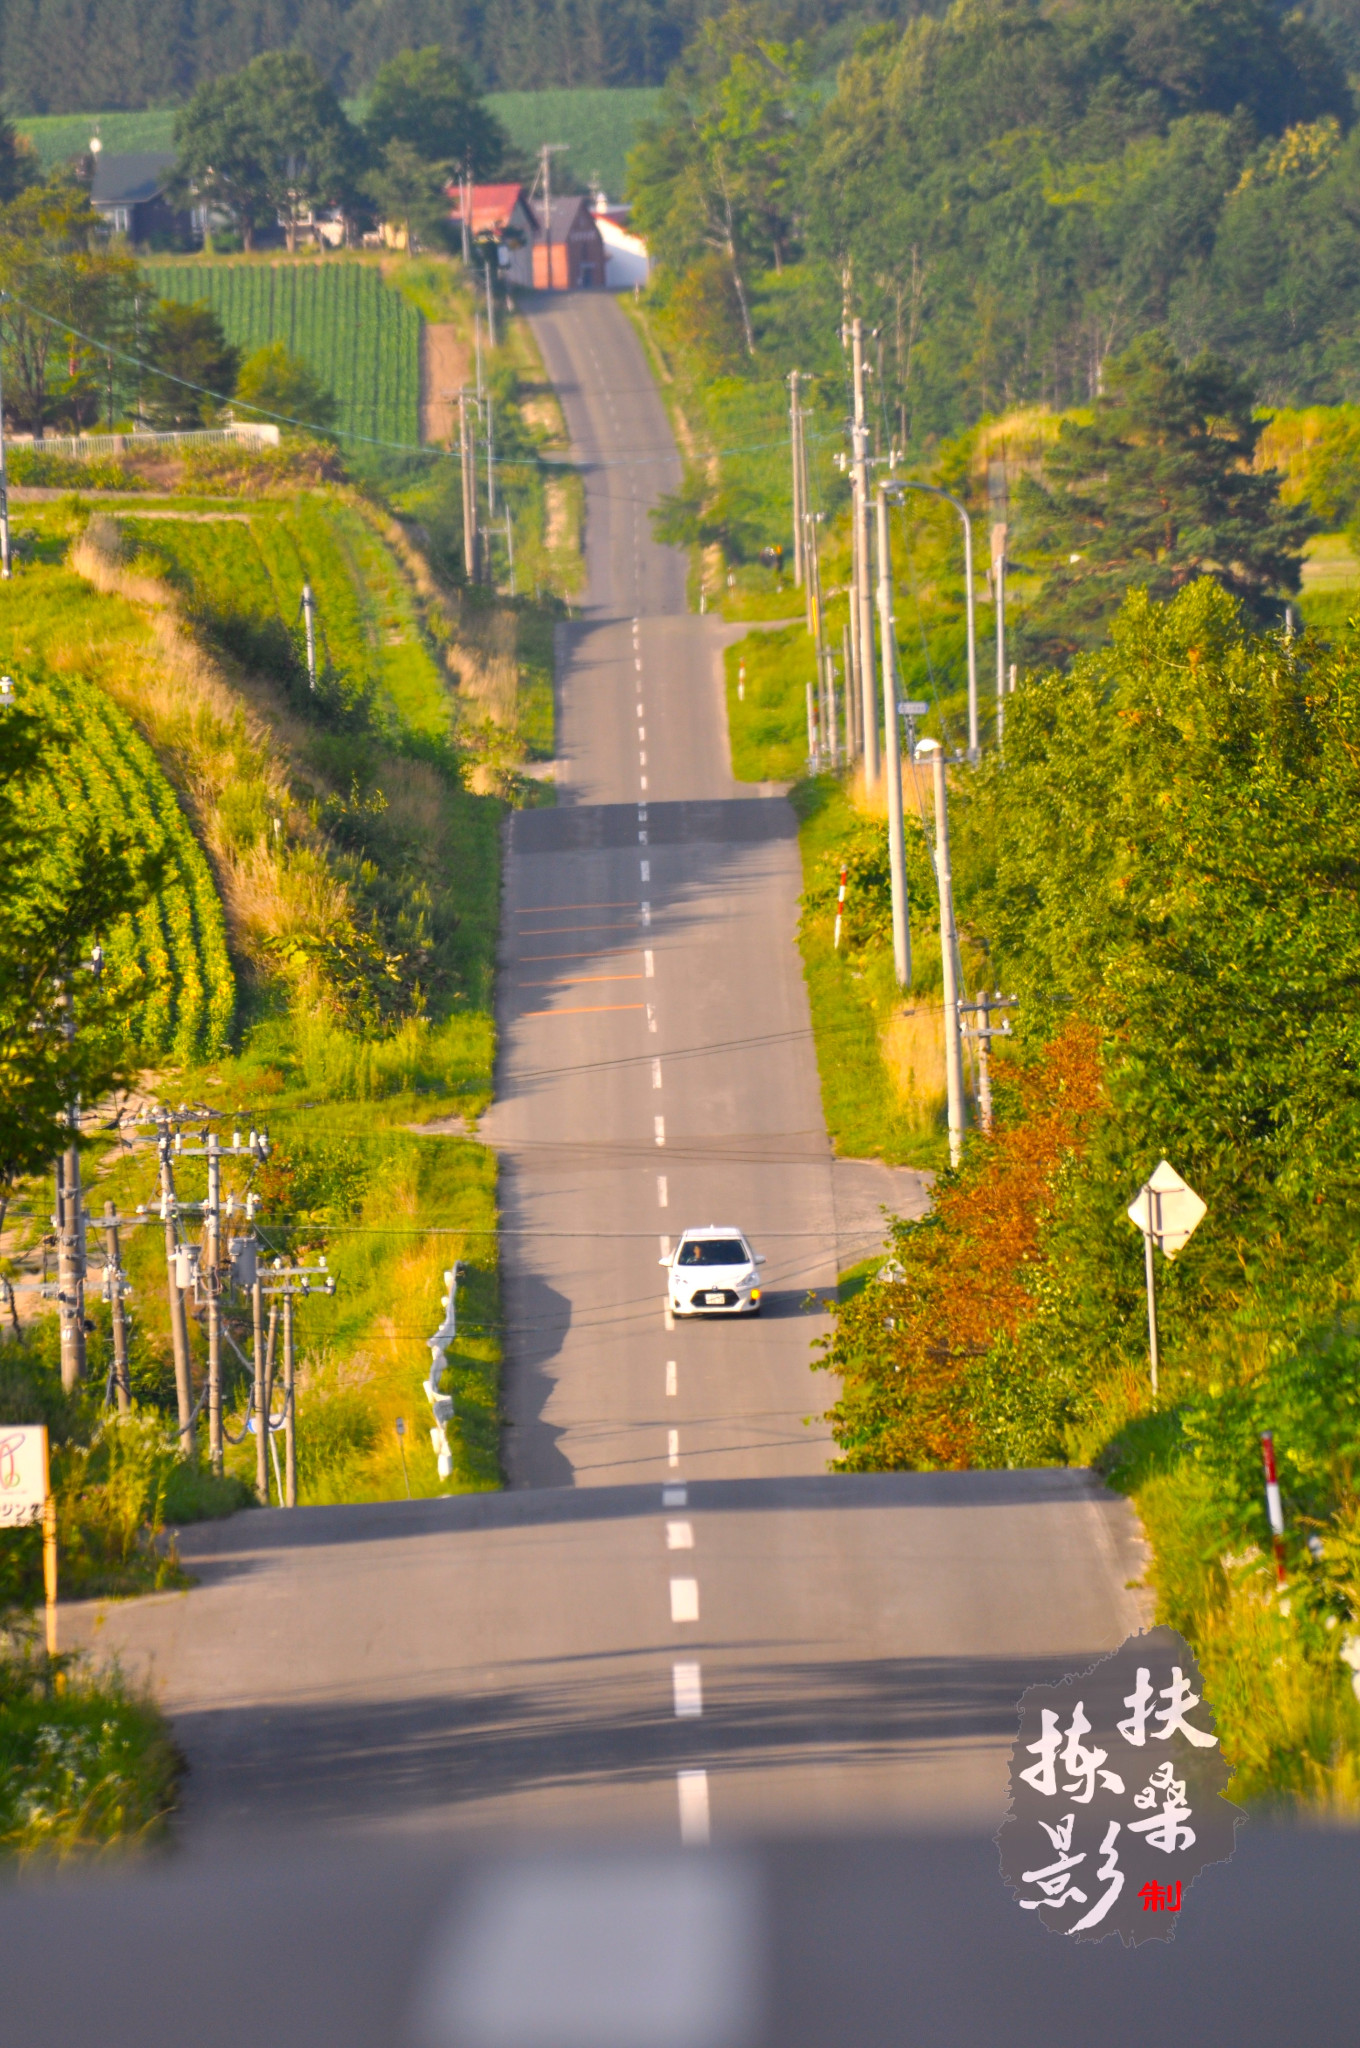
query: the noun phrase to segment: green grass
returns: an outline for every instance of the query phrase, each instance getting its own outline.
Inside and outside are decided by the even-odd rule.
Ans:
[[[419,313],[400,292],[386,286],[376,261],[347,255],[297,261],[263,254],[224,261],[198,257],[146,264],[147,276],[160,296],[182,302],[205,300],[215,309],[230,340],[246,354],[277,341],[308,362],[338,401],[341,430],[371,440],[411,447],[419,443]]]
[[[833,949],[833,927],[827,915],[813,915],[805,908],[799,932],[827,1129],[838,1157],[881,1158],[888,1163],[935,1167],[943,1156],[938,1114],[933,1108],[913,1114],[900,1096],[882,1051],[884,1028],[904,1000],[893,979],[891,951],[880,946],[856,952]],[[841,785],[829,776],[797,784],[791,794],[798,820],[806,902],[828,857],[863,824]],[[920,982],[929,981],[930,948],[921,946]]]
[[[0,1657],[0,1848],[12,1855],[60,1855],[158,1835],[173,1806],[180,1765],[165,1723],[153,1704],[123,1683],[115,1673],[95,1673],[62,1659],[57,1665],[21,1647]]]
[[[742,782],[793,781],[808,772],[806,693],[808,684],[815,681],[815,646],[802,621],[782,629],[753,633],[726,650],[725,667],[728,721],[734,778]],[[744,696],[738,694],[744,668]]]

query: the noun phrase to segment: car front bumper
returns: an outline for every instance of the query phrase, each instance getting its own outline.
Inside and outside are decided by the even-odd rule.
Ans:
[[[670,1308],[674,1315],[736,1315],[757,1313],[760,1307],[762,1290],[758,1286],[744,1288],[732,1287],[698,1288],[691,1295],[680,1296],[673,1289],[670,1293]]]

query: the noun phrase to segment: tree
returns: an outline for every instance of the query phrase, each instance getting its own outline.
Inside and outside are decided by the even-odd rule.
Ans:
[[[450,208],[446,189],[453,165],[429,162],[409,143],[393,139],[385,145],[380,164],[361,179],[363,189],[373,201],[382,220],[404,231],[408,249],[414,252],[420,242],[434,238],[447,221]]]
[[[792,250],[794,235],[793,192],[803,128],[813,109],[807,54],[801,43],[787,46],[759,35],[755,10],[739,5],[719,20],[706,22],[694,50],[668,82],[659,117],[644,126],[628,163],[638,231],[651,239],[659,262],[680,271],[710,250],[719,253],[726,264],[739,307],[746,353],[753,357],[756,347],[750,308],[750,272],[765,263],[779,270]]]
[[[299,224],[315,210],[344,203],[350,197],[360,158],[360,141],[338,101],[309,58],[299,52],[274,51],[263,54],[237,75],[200,86],[174,123],[178,191],[229,212],[237,223],[246,249],[252,248],[255,235],[276,220],[284,225],[289,251],[295,251]]]
[[[1206,355],[1183,367],[1165,335],[1154,331],[1106,366],[1106,388],[1088,419],[1064,419],[1040,480],[1022,478],[1018,493],[1022,546],[1055,559],[1036,604],[1048,652],[1056,658],[1100,639],[1106,622],[1132,585],[1164,599],[1206,574],[1259,611],[1271,594],[1298,590],[1301,546],[1316,525],[1306,510],[1280,505],[1278,474],[1250,466],[1265,423],[1254,418],[1251,389],[1224,359]]]
[[[306,361],[289,353],[283,342],[277,341],[253,353],[241,367],[235,395],[240,409],[254,411],[283,425],[327,437],[338,419],[338,404]]]
[[[189,304],[160,300],[152,314],[146,354],[156,370],[165,374],[148,378],[144,394],[147,413],[153,425],[162,429],[189,428],[211,423],[236,384],[241,353],[228,342],[215,312],[205,300]]]
[[[70,180],[56,176],[42,184],[29,187],[0,209],[0,287],[8,295],[0,309],[0,342],[4,358],[4,395],[7,414],[19,428],[41,438],[48,424],[86,425],[97,416],[109,382],[111,359],[106,350],[126,347],[133,333],[133,301],[138,272],[131,258],[108,250],[100,221],[83,191]]]
[[[394,143],[403,145],[427,164],[467,166],[475,178],[486,179],[499,171],[508,149],[508,138],[501,124],[480,99],[470,73],[458,58],[435,46],[403,51],[381,66],[374,81],[364,119],[364,131],[375,154],[382,158]]]
[[[0,710],[0,889],[7,907],[0,928],[0,1188],[43,1166],[70,1140],[64,1123],[72,1100],[95,1101],[119,1075],[124,1038],[118,1020],[118,991],[104,987],[78,968],[94,940],[119,918],[143,906],[162,879],[162,857],[149,855],[131,838],[102,828],[90,814],[66,809],[43,765],[50,754],[75,742],[75,733],[23,709],[21,679],[19,703]]]

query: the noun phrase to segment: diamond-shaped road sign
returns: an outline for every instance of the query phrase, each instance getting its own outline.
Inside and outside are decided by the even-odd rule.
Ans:
[[[1127,1213],[1132,1223],[1157,1244],[1168,1259],[1173,1259],[1185,1245],[1207,1212],[1205,1203],[1174,1170],[1164,1158],[1129,1206]]]

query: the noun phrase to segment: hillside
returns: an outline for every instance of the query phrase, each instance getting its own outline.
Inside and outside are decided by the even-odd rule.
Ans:
[[[516,151],[533,161],[544,142],[565,147],[554,159],[554,178],[560,189],[585,188],[598,178],[612,197],[623,193],[627,158],[638,124],[655,109],[660,81],[645,85],[550,87],[536,91],[516,89],[488,93],[486,103],[505,128]],[[30,139],[43,165],[62,162],[84,153],[95,131],[107,150],[118,152],[168,151],[173,148],[174,107],[165,105],[149,108],[18,116],[17,125]],[[347,111],[357,117],[362,103],[350,102]]]

